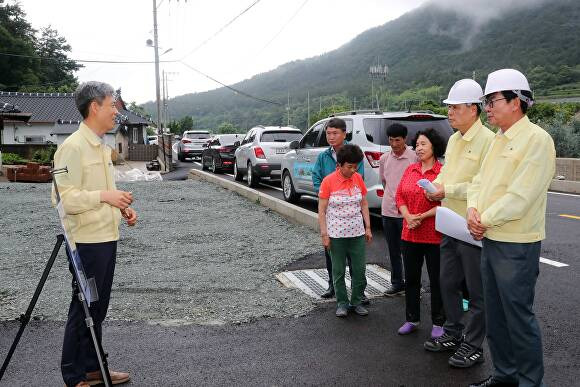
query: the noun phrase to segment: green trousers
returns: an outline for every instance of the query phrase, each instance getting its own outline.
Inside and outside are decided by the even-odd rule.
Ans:
[[[331,238],[330,245],[330,252],[332,263],[332,268],[333,282],[338,306],[348,306],[349,304],[345,281],[345,273],[347,254],[351,259],[352,270],[351,277],[351,287],[352,291],[351,296],[350,305],[355,306],[360,305],[366,282],[365,274],[366,266],[366,257],[365,252],[366,248],[364,234],[363,236],[347,238]]]

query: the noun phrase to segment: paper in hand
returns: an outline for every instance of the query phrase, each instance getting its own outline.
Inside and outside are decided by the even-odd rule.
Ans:
[[[442,207],[436,207],[435,227],[437,231],[454,238],[471,244],[482,248],[482,242],[474,239],[468,231],[466,219],[448,208]]]
[[[419,186],[429,193],[433,193],[437,191],[437,188],[427,179],[420,179],[417,183],[418,187]]]

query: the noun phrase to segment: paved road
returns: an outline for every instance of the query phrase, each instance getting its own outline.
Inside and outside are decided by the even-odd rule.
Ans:
[[[408,337],[397,336],[396,330],[404,319],[404,298],[374,300],[370,307],[370,315],[365,318],[351,316],[345,320],[333,317],[334,307],[332,303],[320,304],[318,308],[307,316],[283,319],[263,319],[249,324],[216,326],[155,326],[142,322],[108,322],[106,329],[105,347],[112,356],[111,364],[114,368],[129,369],[134,373],[133,386],[233,385],[355,385],[420,386],[465,386],[468,382],[481,379],[487,375],[491,363],[486,349],[487,363],[468,370],[454,370],[447,366],[445,354],[433,355],[424,351],[421,344],[431,330],[425,309],[422,330]],[[580,255],[580,196],[549,194],[547,221],[548,239],[543,243],[542,256],[552,262],[541,264],[536,296],[536,311],[543,334],[547,386],[577,386],[580,379],[580,307],[576,287],[579,283]],[[62,334],[62,322],[33,322],[22,341],[5,380],[7,386],[32,385],[59,385],[58,363]],[[384,258],[384,242],[380,236],[379,227],[376,223],[373,228],[376,237],[369,253],[369,259],[389,268]],[[0,322],[0,354],[5,352],[17,329],[17,322]],[[322,254],[314,254],[290,265],[286,269],[323,267]],[[260,187],[264,191],[280,198],[279,186],[273,183],[271,187]],[[184,178],[191,163],[185,163],[186,167],[174,172],[176,179],[180,172]],[[315,210],[315,200],[306,199],[302,206]],[[423,308],[429,298],[424,297]]]

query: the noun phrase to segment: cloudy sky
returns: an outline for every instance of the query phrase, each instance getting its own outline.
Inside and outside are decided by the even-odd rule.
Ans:
[[[307,58],[327,52],[339,47],[367,29],[383,24],[422,4],[424,0],[197,0],[157,0],[160,53],[172,49],[160,58],[166,60],[183,60],[191,66],[224,83],[231,84],[272,69],[288,61]],[[67,0],[28,0],[20,2],[34,28],[39,29],[49,24],[65,37],[72,48],[71,57],[77,59],[123,61],[153,60],[153,49],[146,46],[146,41],[153,38],[153,0],[109,0],[89,1]],[[141,103],[155,99],[155,76],[153,64],[87,64],[77,74],[80,81],[97,80],[108,82],[116,88],[121,87],[124,100]],[[220,87],[216,83],[196,73],[180,63],[162,63],[162,69],[169,73],[169,97]],[[215,33],[250,6],[249,10],[213,38]]]

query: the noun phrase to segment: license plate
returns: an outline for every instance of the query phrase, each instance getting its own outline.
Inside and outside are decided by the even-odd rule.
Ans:
[[[284,154],[288,152],[288,149],[286,148],[276,148],[276,154]]]

